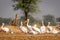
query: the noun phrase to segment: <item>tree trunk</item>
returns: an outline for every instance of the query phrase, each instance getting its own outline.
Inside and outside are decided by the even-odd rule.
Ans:
[[[27,26],[27,22],[28,12],[26,11],[24,11],[25,17],[25,21],[24,25]]]
[[[27,20],[28,13],[25,11],[25,20]]]

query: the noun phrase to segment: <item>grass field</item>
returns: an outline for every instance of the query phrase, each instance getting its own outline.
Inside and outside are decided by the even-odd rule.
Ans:
[[[7,25],[7,27],[11,29],[14,33],[13,34],[4,32],[2,31],[0,31],[0,40],[60,40],[60,34],[45,34],[47,33],[43,34],[39,34],[35,35],[30,34],[26,34],[19,30],[20,29],[16,26],[11,26]]]

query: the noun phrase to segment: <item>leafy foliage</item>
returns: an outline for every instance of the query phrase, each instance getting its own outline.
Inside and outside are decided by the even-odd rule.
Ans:
[[[49,21],[50,23],[51,21],[51,25],[55,25],[56,24],[56,20],[54,16],[52,15],[45,15],[44,17],[45,25],[47,25]]]
[[[5,24],[9,24],[11,20],[11,18],[1,18],[0,16],[0,24],[5,23]]]
[[[37,7],[37,5],[35,5],[39,2],[41,2],[41,0],[11,0],[15,3],[17,4],[13,5],[13,6],[15,10],[22,9],[24,11],[31,12],[35,12],[35,11]]]
[[[60,22],[60,17],[56,18],[56,21],[59,22]]]
[[[23,11],[25,15],[25,19],[27,20],[28,13],[36,12],[37,8],[37,3],[41,2],[41,0],[12,0],[15,4],[13,6],[15,11],[16,10],[21,9]]]

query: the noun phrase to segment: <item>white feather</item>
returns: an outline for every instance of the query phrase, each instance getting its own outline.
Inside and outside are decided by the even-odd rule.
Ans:
[[[4,23],[2,23],[1,30],[6,31],[4,32],[9,32],[9,28],[5,27],[4,28]]]
[[[23,26],[21,25],[23,25],[21,21],[21,24],[20,29],[25,33],[29,32],[28,31],[27,28],[26,28]]]
[[[36,27],[38,25],[35,24],[32,29],[37,32],[40,33],[41,33],[40,29]]]
[[[40,29],[41,33],[45,33],[46,32],[46,28],[42,19],[42,25]]]

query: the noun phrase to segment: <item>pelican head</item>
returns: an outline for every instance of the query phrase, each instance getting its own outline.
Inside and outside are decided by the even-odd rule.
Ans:
[[[32,27],[36,28],[37,25],[36,24]]]
[[[29,23],[29,19],[27,19],[28,24]]]
[[[4,26],[4,23],[2,23],[2,26]]]
[[[21,20],[21,22],[21,27],[23,24]]]
[[[48,22],[48,25],[50,25],[50,22]]]
[[[44,21],[42,19],[42,24],[44,27]]]

